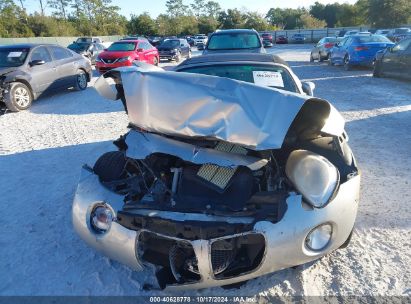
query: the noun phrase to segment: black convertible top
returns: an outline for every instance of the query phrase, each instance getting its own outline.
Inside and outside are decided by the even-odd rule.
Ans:
[[[288,66],[288,65],[283,59],[276,55],[271,54],[243,53],[219,53],[215,54],[203,55],[191,58],[186,60],[177,66],[175,70],[178,70],[186,67],[190,65],[202,64],[206,63],[219,62],[225,62],[246,61],[262,63],[275,63],[282,64]]]

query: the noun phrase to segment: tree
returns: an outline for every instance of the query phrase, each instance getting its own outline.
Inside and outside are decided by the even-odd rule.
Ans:
[[[206,14],[207,15],[211,18],[214,18],[216,21],[222,9],[219,3],[214,1],[208,1],[206,4],[205,8]]]
[[[268,29],[269,27],[269,25],[262,15],[257,12],[248,12],[245,16],[246,20],[245,24],[245,28],[250,28],[254,29],[258,31],[264,31]]]
[[[27,23],[27,15],[25,11],[18,6],[11,0],[0,0],[0,33],[1,37],[30,37],[34,35]]]
[[[71,0],[48,0],[48,4],[51,8],[55,9],[55,15],[60,17],[64,19],[67,19],[67,10],[66,12],[67,7],[71,4]]]
[[[206,4],[205,0],[194,0],[194,2],[190,5],[194,14],[197,18],[206,14],[206,8],[207,2]]]
[[[324,20],[320,20],[314,17],[307,13],[301,15],[300,19],[303,26],[303,28],[312,29],[322,28],[326,27],[327,24],[326,23]]]
[[[399,26],[408,22],[411,14],[411,1],[407,0],[368,0],[368,7],[367,14],[368,20],[373,27],[394,27]]]
[[[188,6],[183,4],[183,0],[167,0],[166,3],[167,12],[169,16],[173,17],[177,17],[182,16],[186,14],[189,8]]]
[[[132,34],[149,35],[156,35],[157,33],[157,29],[155,20],[153,20],[150,16],[148,12],[144,12],[144,13],[137,16],[135,15],[131,15],[131,18],[127,25],[127,27],[128,33]]]
[[[237,9],[229,9],[226,11],[222,11],[219,15],[218,19],[221,28],[226,29],[244,28],[245,26],[245,16]]]

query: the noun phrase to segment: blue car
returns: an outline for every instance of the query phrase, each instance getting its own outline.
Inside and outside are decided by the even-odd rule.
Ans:
[[[329,65],[344,65],[345,70],[349,70],[353,66],[373,66],[373,65],[377,51],[383,50],[394,45],[389,39],[382,35],[362,34],[345,37],[344,39],[335,45],[331,51]]]

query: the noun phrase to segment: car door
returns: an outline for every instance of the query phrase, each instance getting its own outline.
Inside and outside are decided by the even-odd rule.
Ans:
[[[137,45],[136,52],[138,56],[138,60],[142,62],[148,62],[147,60],[145,47],[144,46],[144,42],[139,42]]]
[[[62,47],[56,46],[49,46],[55,63],[56,63],[58,77],[59,79],[57,83],[57,87],[63,87],[72,86],[74,83],[76,73],[78,67],[72,53],[66,49]]]
[[[46,46],[39,46],[34,48],[31,52],[30,57],[28,64],[28,71],[31,77],[30,84],[34,92],[38,94],[53,88],[56,86],[57,76],[57,69],[50,53]],[[43,61],[45,64],[32,64],[36,61]]]
[[[320,59],[320,51],[321,47],[324,43],[325,39],[324,38],[322,39],[315,45],[313,50],[312,51],[312,57],[315,59]]]
[[[403,50],[400,52],[399,57],[399,61],[398,70],[397,72],[399,76],[408,77],[406,78],[411,78],[411,39],[409,39],[401,41]]]
[[[337,44],[333,49],[332,54],[332,59],[333,63],[341,63],[343,59],[343,47],[346,42],[348,39],[349,38],[345,38]]]
[[[151,64],[154,64],[157,56],[157,52],[155,47],[154,47],[148,42],[144,42],[145,53],[146,59],[147,57],[147,62]]]
[[[340,54],[341,62],[343,62],[345,56],[348,54],[349,57],[351,49],[352,42],[353,44],[353,39],[352,37],[348,37],[343,44],[341,50]]]
[[[180,44],[181,54],[185,57],[187,57],[189,52],[189,48],[186,42],[184,41],[186,40],[180,39]]]
[[[403,57],[405,54],[405,52],[408,48],[411,40],[405,40],[400,42],[390,49],[386,50],[382,60],[383,73],[393,75],[397,75],[401,74],[402,66],[402,62],[404,61]]]

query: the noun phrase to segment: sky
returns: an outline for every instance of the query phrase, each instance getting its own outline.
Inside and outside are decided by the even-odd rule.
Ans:
[[[227,0],[213,0],[218,2],[223,9],[236,8],[240,9],[245,8],[251,11],[257,11],[263,14],[267,13],[269,9],[273,7],[286,8],[308,7],[317,1],[323,4],[334,3],[334,2],[354,4],[357,0],[285,0]],[[120,13],[128,18],[130,17],[130,14],[139,14],[146,11],[154,18],[167,10],[165,6],[166,0],[139,0],[135,1],[125,0],[112,0],[113,5],[118,5],[121,9]],[[27,9],[30,13],[37,10],[38,12],[40,10],[39,1],[33,0],[27,0],[25,1]],[[190,4],[193,0],[183,0],[184,4]],[[50,14],[50,8],[46,8],[46,13]]]

